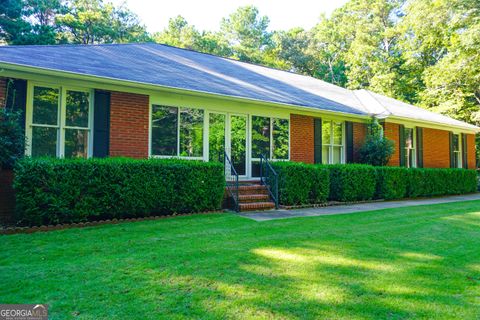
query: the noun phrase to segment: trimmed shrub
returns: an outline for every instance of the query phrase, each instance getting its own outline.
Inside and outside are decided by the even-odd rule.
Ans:
[[[388,200],[405,198],[407,195],[407,188],[410,177],[408,173],[409,169],[402,167],[376,167],[376,189],[375,198]]]
[[[426,168],[422,169],[418,168],[408,169],[407,196],[412,198],[417,197],[424,197],[445,195],[471,193],[477,191],[477,175],[475,170],[457,169],[444,169]]]
[[[330,173],[330,192],[329,199],[335,201],[340,201],[344,202],[370,200],[374,197],[376,186],[376,176],[375,167],[369,165],[349,164],[341,164],[337,165],[330,165],[326,166]]]
[[[293,162],[271,162],[272,166],[278,175],[279,197],[279,203],[283,205],[317,204],[326,202],[329,194],[329,175],[328,171],[325,167],[308,164]]]
[[[385,137],[383,132],[383,128],[380,124],[376,118],[372,118],[367,128],[367,135],[364,143],[359,150],[360,163],[372,165],[377,166],[385,166],[393,154],[395,150],[395,146],[393,141]]]
[[[209,163],[198,161],[161,159],[137,160],[121,158],[99,159],[54,159],[50,158],[34,159],[26,158],[17,162],[15,169],[15,182],[18,223],[25,225],[34,225],[81,222],[85,221],[118,218],[144,217],[154,214],[164,214],[198,212],[221,209],[225,186],[223,167],[221,163]]]

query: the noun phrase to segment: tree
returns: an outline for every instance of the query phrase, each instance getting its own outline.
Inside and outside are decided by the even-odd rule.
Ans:
[[[294,28],[288,31],[278,31],[273,33],[272,38],[274,45],[274,50],[278,65],[283,69],[307,75],[314,75],[318,64],[313,55],[308,53],[307,49],[310,45],[311,40],[310,33],[301,28]]]
[[[227,42],[220,33],[210,32],[206,31],[200,32],[193,26],[189,24],[185,18],[180,15],[174,18],[170,18],[168,27],[161,32],[155,33],[153,36],[154,41],[156,42],[173,46],[195,50],[201,52],[213,54],[226,57],[230,57],[232,53]]]
[[[234,57],[242,61],[261,63],[264,59],[263,55],[271,44],[271,33],[267,31],[269,20],[267,16],[259,16],[259,10],[251,5],[239,8],[227,18],[223,18],[221,22],[221,30],[222,34],[228,42],[232,50]]]
[[[404,37],[401,43],[407,62],[420,72],[421,85],[416,88],[418,95],[418,102],[425,107],[451,116],[455,118],[473,123],[480,124],[480,81],[478,77],[480,73],[480,12],[477,0],[440,0],[436,1],[428,0],[416,0],[407,7],[407,14],[401,24]]]
[[[197,41],[195,50],[197,50],[201,52],[208,53],[220,56],[227,57],[231,57],[233,53],[226,39],[219,32],[215,32],[203,31]]]
[[[153,37],[154,41],[161,43],[183,48],[195,49],[201,37],[200,33],[196,30],[194,26],[189,25],[186,19],[179,15],[174,18],[170,18],[168,26],[164,31],[154,34]]]
[[[396,45],[397,35],[394,24],[399,17],[399,9],[403,4],[405,0],[359,0],[351,1],[332,15],[333,30],[341,28],[339,32],[344,44],[345,53],[343,57],[347,68],[346,75],[348,79],[347,86],[352,89],[368,88],[376,92],[396,97],[402,90],[398,87],[398,67],[401,63]]]
[[[312,75],[313,76],[334,84],[344,87],[348,84],[345,55],[347,53],[351,40],[342,28],[338,27],[336,19],[328,19],[324,16],[322,16],[319,24],[314,27],[311,32],[312,39],[308,48],[308,52],[313,56],[316,63],[316,67]]]
[[[57,26],[55,22],[55,16],[65,11],[65,8],[59,0],[6,0],[0,3],[0,40],[9,44],[54,44],[56,41]]]
[[[140,42],[150,40],[145,28],[141,25],[136,15],[127,9],[122,7],[115,7],[111,4],[104,4],[102,0],[74,0],[68,4],[68,13],[57,16],[56,20],[61,29],[60,36],[64,42],[78,43],[83,44],[112,43]]]

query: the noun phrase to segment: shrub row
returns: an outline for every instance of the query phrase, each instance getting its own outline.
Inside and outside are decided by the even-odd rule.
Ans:
[[[17,216],[19,223],[23,225],[43,225],[65,223],[72,223],[98,220],[143,217],[151,215],[210,211],[221,208],[225,186],[223,167],[220,163],[208,163],[199,161],[154,159],[144,160],[136,160],[121,158],[99,159],[32,159],[26,158],[16,163],[14,186],[16,190]]]
[[[328,200],[333,201],[350,202],[377,199],[384,199],[389,200],[406,198],[425,197],[470,193],[477,191],[477,175],[474,170],[456,169],[434,169],[391,167],[377,167],[366,165],[351,164],[343,165],[309,165],[290,162],[279,162],[271,164],[279,175],[279,191],[280,205],[297,205],[317,203],[323,203]]]
[[[328,170],[324,167],[308,164],[293,162],[273,162],[272,165],[278,176],[279,202],[284,205],[295,205],[321,203],[326,202],[329,195],[329,183],[330,179]]]

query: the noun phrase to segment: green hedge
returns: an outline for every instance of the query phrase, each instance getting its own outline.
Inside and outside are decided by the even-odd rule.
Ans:
[[[344,202],[368,200],[375,198],[389,200],[395,199],[436,196],[468,193],[477,191],[477,174],[474,170],[456,169],[433,169],[394,167],[377,167],[366,165],[353,164],[339,165],[309,165],[291,162],[277,162],[272,165],[279,175],[279,181],[280,205],[292,205],[318,203],[326,202],[327,200]]]
[[[446,195],[470,193],[477,191],[477,175],[475,170],[457,169],[439,169],[429,168],[421,169],[413,168],[408,170],[406,174],[408,180],[407,189],[407,196],[412,198],[419,197],[424,197]]]
[[[375,167],[369,165],[349,164],[347,165],[330,165],[326,166],[330,173],[330,192],[329,199],[333,201],[340,201],[344,202],[370,200],[374,197],[376,185],[376,176]]]
[[[317,204],[326,202],[329,194],[329,173],[326,167],[294,162],[285,162],[271,162],[272,166],[278,175],[279,195],[279,204],[286,205]]]
[[[407,190],[409,179],[410,178],[408,172],[409,169],[401,167],[375,167],[376,175],[376,187],[375,198],[388,200],[405,198],[407,195]]]
[[[199,161],[150,159],[146,160],[136,160],[121,158],[99,159],[32,159],[26,158],[17,162],[15,169],[15,181],[18,221],[24,225],[33,225],[67,223],[116,218],[141,217],[150,215],[209,211],[221,208],[225,187],[223,167],[220,163],[208,163]]]

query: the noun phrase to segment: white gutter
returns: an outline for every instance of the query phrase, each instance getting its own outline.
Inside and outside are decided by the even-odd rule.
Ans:
[[[125,80],[109,77],[98,76],[46,68],[6,62],[0,62],[0,75],[6,71],[21,72],[39,74],[47,76],[53,76],[99,83],[103,83],[118,86],[137,88],[150,91],[161,90],[178,94],[187,94],[195,96],[215,98],[220,97],[227,100],[239,102],[250,102],[267,106],[272,106],[289,109],[300,110],[304,112],[341,116],[357,119],[366,120],[374,116],[380,119],[391,120],[402,122],[408,122],[421,123],[436,128],[445,130],[445,127],[453,129],[458,129],[476,133],[480,132],[480,127],[466,124],[466,126],[448,124],[404,117],[394,116],[384,107],[365,89],[352,91],[356,97],[368,112],[368,114],[362,115],[338,111],[325,110],[313,107],[302,106],[243,97],[220,94],[197,90],[185,89],[161,85],[152,84],[129,80]]]

